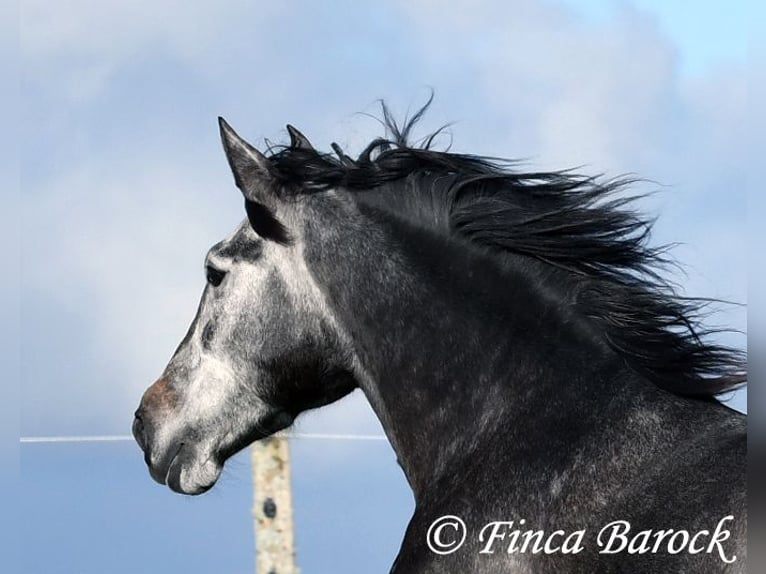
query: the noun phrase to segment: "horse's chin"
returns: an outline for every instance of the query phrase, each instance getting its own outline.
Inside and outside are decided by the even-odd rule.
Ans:
[[[143,425],[134,423],[134,432],[141,448],[145,450],[145,458],[152,478],[157,482],[180,494],[193,495],[202,494],[214,486],[221,474],[225,461],[255,441],[268,437],[292,424],[294,417],[282,411],[276,411],[268,417],[264,417],[251,429],[238,436],[228,435],[217,441],[207,441],[197,442],[198,433],[190,432],[179,434],[175,440],[150,449],[145,446],[152,443],[146,436]]]
[[[192,448],[181,448],[168,468],[165,484],[175,492],[187,495],[198,495],[204,493],[214,486],[221,474],[223,465],[216,460],[214,456],[202,456]]]

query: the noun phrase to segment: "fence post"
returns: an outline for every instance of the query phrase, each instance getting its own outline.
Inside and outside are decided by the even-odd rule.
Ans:
[[[256,574],[300,574],[295,562],[295,552],[290,459],[288,439],[283,437],[271,437],[255,442],[252,447],[252,458],[254,493],[254,503],[253,512],[255,532],[256,556]]]

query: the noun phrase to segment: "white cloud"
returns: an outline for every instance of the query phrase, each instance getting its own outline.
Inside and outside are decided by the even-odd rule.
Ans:
[[[127,173],[106,164],[80,166],[71,172],[58,174],[45,186],[31,191],[35,200],[27,205],[26,218],[38,232],[24,236],[24,288],[33,295],[23,300],[27,315],[33,313],[29,306],[40,300],[84,322],[79,328],[88,330],[85,348],[70,350],[81,353],[70,360],[82,363],[89,380],[54,380],[57,366],[41,371],[39,365],[29,367],[34,373],[46,373],[51,378],[25,381],[26,398],[34,401],[36,419],[55,419],[67,413],[109,425],[119,419],[124,430],[141,392],[161,371],[192,318],[204,284],[203,259],[208,247],[227,234],[241,216],[237,192],[204,180],[191,180],[188,172],[174,171],[172,162],[165,166],[147,164],[142,172]],[[60,323],[46,326],[45,334],[56,348],[68,349],[67,330],[79,327]]]
[[[582,164],[614,171],[631,171],[657,143],[657,138],[677,101],[678,61],[672,42],[662,34],[654,17],[623,4],[607,20],[594,23],[580,18],[558,3],[525,1],[513,2],[457,3],[462,9],[439,11],[431,0],[410,3],[414,27],[432,65],[454,64],[456,98],[468,98],[480,113],[499,117],[497,130],[480,124],[474,130],[487,130],[494,146],[501,145],[506,153],[519,157],[532,157],[537,165],[555,168]]]
[[[231,52],[231,26],[241,35],[246,32],[247,43],[240,47],[255,52],[266,50],[265,40],[271,37],[268,26],[272,19],[283,12],[285,4],[274,2],[251,3],[245,0],[224,0],[214,3],[165,0],[158,2],[142,0],[134,1],[122,0],[106,2],[95,0],[78,0],[52,3],[40,0],[22,2],[20,25],[21,52],[27,67],[26,80],[51,86],[63,86],[63,93],[76,102],[85,101],[99,95],[117,69],[131,59],[161,55],[178,61],[202,74],[212,72],[214,67],[235,68],[245,55],[236,51]]]

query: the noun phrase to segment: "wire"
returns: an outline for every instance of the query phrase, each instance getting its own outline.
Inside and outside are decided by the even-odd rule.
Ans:
[[[94,435],[90,436],[43,436],[21,437],[19,440],[20,443],[73,443],[96,442],[115,442],[132,440],[131,435]]]
[[[20,437],[19,442],[23,444],[44,443],[50,444],[55,443],[79,443],[112,442],[132,441],[135,439],[130,435],[83,435],[81,436],[36,436]],[[291,439],[350,440],[377,441],[385,441],[388,439],[383,435],[361,434],[306,433],[301,433],[279,432],[273,436]]]

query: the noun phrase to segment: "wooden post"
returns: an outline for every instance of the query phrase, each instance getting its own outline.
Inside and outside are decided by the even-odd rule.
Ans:
[[[288,439],[283,437],[271,437],[254,443],[252,447],[252,457],[254,492],[254,505],[253,509],[256,551],[256,574],[300,574],[295,564],[295,552],[291,481],[291,471]]]

